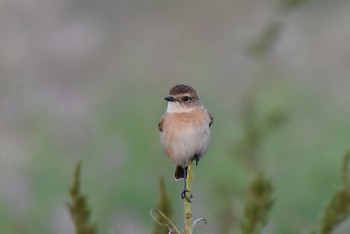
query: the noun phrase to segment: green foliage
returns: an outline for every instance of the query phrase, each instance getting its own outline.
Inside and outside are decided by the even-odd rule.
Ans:
[[[266,224],[268,220],[268,214],[274,203],[274,199],[272,196],[274,189],[271,181],[268,179],[261,173],[253,180],[250,186],[249,193],[249,197],[244,210],[244,218],[241,224],[241,234],[256,234],[261,233],[262,229]]]
[[[263,144],[269,133],[278,128],[282,126],[287,122],[288,118],[288,114],[286,111],[278,109],[274,110],[269,113],[262,119],[258,119],[258,105],[257,101],[258,99],[256,90],[247,93],[243,100],[242,107],[242,115],[243,137],[240,141],[235,142],[234,155],[246,162],[250,169],[256,170],[260,170],[259,165],[261,164],[259,160],[261,155],[260,149]]]
[[[80,160],[76,165],[74,172],[74,178],[72,186],[69,190],[69,193],[71,197],[72,203],[67,205],[69,209],[72,218],[75,226],[76,234],[95,234],[97,233],[96,229],[96,225],[89,223],[89,220],[91,212],[90,208],[87,202],[87,197],[81,193],[80,188],[80,179],[82,162]]]
[[[342,186],[335,192],[329,202],[325,207],[323,216],[321,220],[319,232],[321,234],[328,234],[332,232],[339,224],[349,217],[350,201],[350,188],[348,178],[348,167],[350,156],[350,150],[345,156],[343,162],[342,176],[343,182]]]
[[[159,179],[159,188],[160,196],[159,201],[157,207],[158,210],[162,212],[165,216],[171,218],[172,214],[172,210],[170,200],[166,192],[166,190],[163,176],[162,175]],[[165,226],[157,225],[156,223],[153,234],[168,234],[168,228]],[[165,223],[166,221],[163,216],[161,216],[157,217],[160,223]]]

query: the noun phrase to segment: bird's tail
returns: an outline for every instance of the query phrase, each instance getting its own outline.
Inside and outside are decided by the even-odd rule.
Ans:
[[[182,166],[177,166],[175,172],[174,176],[176,180],[179,180],[180,178],[184,178],[185,174],[188,174],[184,172],[186,171],[187,173],[187,167],[183,168]]]

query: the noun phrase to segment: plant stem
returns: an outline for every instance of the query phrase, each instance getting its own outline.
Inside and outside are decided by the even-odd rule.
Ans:
[[[185,226],[184,233],[187,234],[192,234],[192,219],[191,204],[187,199],[183,199],[184,201],[184,208]],[[186,186],[186,190],[191,191],[192,179],[192,174],[193,176],[192,169],[193,162],[191,161],[189,165],[188,164],[187,175],[186,181],[187,180]]]

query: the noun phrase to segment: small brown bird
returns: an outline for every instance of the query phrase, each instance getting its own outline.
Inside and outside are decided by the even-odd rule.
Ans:
[[[165,99],[168,103],[166,112],[163,115],[159,123],[158,128],[161,132],[161,145],[168,158],[176,165],[175,176],[176,181],[177,180],[184,177],[184,189],[181,195],[182,199],[190,200],[185,193],[189,192],[186,188],[187,167],[191,161],[195,160],[197,165],[202,156],[206,153],[210,138],[210,131],[209,127],[213,124],[213,119],[209,112],[201,103],[198,95],[195,89],[187,85],[179,84],[170,89],[169,96],[165,97]]]

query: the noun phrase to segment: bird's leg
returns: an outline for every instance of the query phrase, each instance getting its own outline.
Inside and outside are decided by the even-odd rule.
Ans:
[[[199,159],[199,155],[195,154],[194,158],[196,162],[196,166],[198,166]]]
[[[187,167],[183,167],[184,173],[184,189],[182,193],[181,194],[181,198],[184,199],[185,199],[189,202],[191,202],[192,194],[190,194],[189,198],[186,193],[191,191],[187,190],[187,186],[186,182],[187,176]]]

